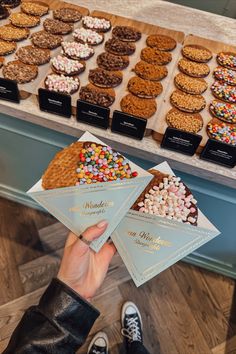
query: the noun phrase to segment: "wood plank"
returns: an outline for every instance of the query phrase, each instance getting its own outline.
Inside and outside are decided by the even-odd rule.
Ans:
[[[39,230],[39,237],[42,244],[42,246],[45,252],[49,253],[56,250],[63,248],[65,244],[66,239],[68,235],[69,231],[62,223],[57,222],[52,225],[44,227]]]
[[[235,354],[236,352],[236,334],[235,336],[224,342],[220,344],[214,348],[212,350],[212,354]]]

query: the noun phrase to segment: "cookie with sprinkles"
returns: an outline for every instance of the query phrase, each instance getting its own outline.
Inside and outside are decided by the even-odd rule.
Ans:
[[[152,34],[154,35],[149,35],[146,40],[147,47],[148,46],[157,48],[158,50],[165,51],[170,51],[174,50],[177,44],[176,40],[173,38],[169,36],[158,34]]]
[[[15,12],[10,15],[9,19],[12,25],[17,26],[15,27],[29,28],[34,27],[40,24],[40,17],[29,15],[19,12]]]
[[[93,46],[101,44],[104,40],[104,35],[103,33],[99,33],[93,30],[87,29],[86,29],[82,27],[82,28],[75,29],[73,33],[74,40],[76,40],[76,41],[84,44],[86,43]]]
[[[194,78],[189,76],[182,73],[178,73],[175,77],[174,80],[175,86],[182,91],[186,92],[187,93],[195,95],[196,94],[201,94],[206,91],[206,90],[208,86],[207,82],[202,78]]]
[[[16,54],[17,58],[21,61],[26,64],[35,65],[42,65],[50,61],[51,56],[50,55],[50,50],[48,49],[44,49],[36,47],[31,45],[20,47]]]
[[[60,93],[71,95],[77,91],[78,91],[80,85],[80,81],[78,77],[74,77],[62,75],[58,75],[58,74],[53,73],[48,75],[47,76],[44,82],[45,86],[48,90]]]
[[[216,59],[219,65],[220,65],[227,68],[234,70],[236,70],[236,53],[232,52],[220,52],[219,54],[218,52]]]
[[[12,42],[8,42],[6,41],[0,40],[0,55],[3,56],[8,55],[12,53],[16,50],[17,46],[15,42],[11,41]]]
[[[86,66],[85,63],[80,61],[71,59],[64,56],[58,55],[57,56],[52,58],[51,61],[51,66],[53,71],[58,74],[68,75],[69,76],[78,75],[83,72],[84,72]]]
[[[62,42],[62,53],[68,57],[72,59],[85,60],[87,60],[93,56],[95,52],[94,49],[87,44],[80,43],[73,41],[65,41],[67,42]]]
[[[69,33],[72,32],[73,28],[73,24],[50,18],[48,18],[44,21],[43,26],[45,30],[46,31],[54,35],[64,35]]]
[[[147,171],[151,173],[154,177],[138,198],[131,209],[141,212],[159,216],[197,226],[198,214],[197,201],[192,194],[188,187],[183,183],[179,177],[165,174],[157,170],[152,169]]]
[[[114,103],[115,99],[115,92],[113,88],[103,88],[97,87],[91,84],[89,84],[80,88],[80,99],[103,107],[109,107]]]
[[[31,40],[33,44],[37,47],[45,49],[52,49],[56,48],[60,46],[63,39],[62,40],[62,36],[58,35],[52,34],[43,30],[42,31],[36,32],[34,32],[31,36]]]
[[[82,19],[82,24],[84,28],[94,30],[98,32],[108,32],[111,28],[111,21],[105,18],[92,16],[84,16]]]
[[[216,100],[213,100],[210,104],[209,108],[211,113],[217,118],[228,123],[236,123],[236,104],[233,104],[220,101]]]
[[[205,63],[212,59],[212,52],[208,49],[203,46],[199,45],[187,44],[189,45],[185,45],[182,49],[182,53],[184,57],[193,61],[201,63]]]
[[[198,113],[191,113],[183,112],[175,108],[173,108],[167,113],[166,117],[166,121],[168,125],[168,126],[188,132],[193,133],[197,133],[202,129],[203,125],[203,120],[202,116]]]
[[[192,113],[197,113],[204,109],[206,105],[206,101],[204,97],[200,95],[193,95],[183,92],[179,90],[175,90],[171,95],[170,100],[171,104],[175,107],[182,111]]]
[[[37,16],[41,16],[40,17],[48,13],[49,9],[49,7],[46,3],[40,2],[39,1],[35,2],[24,1],[21,5],[21,11],[29,15]]]
[[[227,85],[227,84],[219,82],[220,81],[216,81],[212,84],[211,89],[211,90],[214,96],[219,99],[230,103],[236,103],[236,86]]]
[[[227,84],[234,86],[236,85],[236,71],[220,66],[219,66],[214,70],[213,74],[214,76],[217,80],[225,82]]]
[[[101,68],[97,68],[93,69],[90,69],[88,77],[90,83],[94,84],[95,86],[107,88],[113,88],[121,84],[123,77],[122,72],[118,71],[108,71]]]
[[[92,142],[80,142],[78,141],[65,148],[55,155],[54,159],[50,163],[42,178],[42,187],[45,189],[50,189],[81,185],[123,180],[127,179],[134,178],[139,174],[135,171],[132,171],[128,160],[110,147]]]
[[[0,27],[0,38],[5,41],[20,41],[27,38],[28,37],[30,33],[29,29],[25,28],[21,28],[13,26],[9,24],[5,25]]]
[[[179,60],[178,65],[179,70],[184,73],[190,76],[195,77],[202,78],[206,77],[210,73],[210,69],[208,65],[205,63],[200,63],[194,62],[185,58],[183,58]]]
[[[210,138],[221,142],[235,146],[236,146],[236,126],[228,123],[223,122],[217,119],[218,118],[214,118],[208,123],[207,128],[207,133]]]

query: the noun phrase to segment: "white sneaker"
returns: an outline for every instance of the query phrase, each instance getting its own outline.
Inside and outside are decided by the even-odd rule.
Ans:
[[[122,326],[121,333],[125,338],[127,347],[128,346],[133,342],[136,341],[143,342],[142,329],[143,326],[142,323],[141,315],[136,305],[132,302],[128,301],[129,302],[124,303],[122,308],[121,315],[121,320]]]
[[[89,346],[87,354],[108,354],[109,344],[107,335],[103,332],[98,332],[93,338]]]

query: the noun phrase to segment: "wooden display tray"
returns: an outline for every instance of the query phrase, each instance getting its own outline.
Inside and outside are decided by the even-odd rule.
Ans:
[[[209,75],[205,79],[208,84],[208,89],[202,94],[206,100],[206,105],[205,109],[200,112],[203,118],[204,123],[201,131],[197,133],[202,136],[202,140],[197,150],[197,153],[200,153],[208,140],[208,136],[206,130],[207,123],[214,117],[210,114],[209,108],[210,102],[215,98],[211,92],[210,88],[215,80],[213,76],[213,71],[218,65],[216,58],[217,53],[222,51],[226,51],[236,52],[236,46],[234,46],[220,42],[192,35],[188,35],[184,41],[184,45],[190,44],[194,44],[201,45],[211,50],[213,54],[213,58],[207,63],[210,67],[210,71]],[[163,136],[166,130],[167,126],[165,119],[167,112],[173,107],[170,103],[170,95],[176,88],[174,84],[174,78],[176,74],[180,72],[178,69],[178,63],[177,61],[175,69],[173,73],[172,78],[162,104],[161,111],[161,115],[153,132],[153,138],[158,141],[162,141]],[[181,53],[179,59],[182,57]]]
[[[27,39],[17,42],[17,49],[14,53],[4,57],[4,63],[11,61],[16,59],[16,54],[15,56],[16,51],[21,47],[32,44],[30,38],[31,34],[35,32],[39,31],[43,29],[43,23],[46,18],[52,18],[52,10],[58,9],[65,6],[67,7],[74,8],[80,11],[83,16],[88,15],[89,11],[87,8],[72,4],[63,1],[49,0],[43,0],[41,1],[49,5],[49,13],[41,17],[41,20],[39,25],[33,28],[29,28],[30,32],[30,36]],[[28,98],[31,94],[36,95],[38,90],[38,87],[40,83],[45,76],[48,71],[50,65],[51,64],[47,63],[38,67],[38,75],[36,79],[31,82],[24,84],[18,84],[20,99],[24,99]],[[8,18],[0,21],[1,26],[10,23]],[[20,12],[20,4],[19,6],[11,10],[11,12]],[[57,48],[50,51],[52,56],[56,55],[54,53],[59,49]],[[0,77],[2,77],[2,69],[0,69]],[[33,0],[24,0],[29,2],[33,2]],[[34,1],[37,3],[39,1]],[[76,28],[76,23],[75,26]]]
[[[142,37],[140,41],[135,42],[136,50],[133,55],[129,56],[130,62],[129,67],[122,71],[123,75],[123,82],[118,87],[114,88],[116,95],[116,99],[114,103],[110,108],[111,114],[110,113],[111,118],[114,110],[120,110],[120,100],[128,92],[126,88],[130,78],[135,75],[132,71],[135,65],[140,59],[140,50],[146,46],[145,42],[148,34],[164,34],[172,37],[178,42],[177,48],[172,53],[173,57],[172,62],[168,66],[169,72],[168,77],[161,81],[163,85],[163,92],[157,99],[158,108],[165,90],[171,77],[171,73],[174,66],[175,61],[179,56],[180,48],[185,36],[183,32],[173,30],[145,23],[113,14],[94,10],[91,13],[92,16],[104,17],[110,20],[113,27],[119,25],[123,25],[137,27],[142,33]],[[95,54],[93,57],[86,61],[86,69],[83,73],[79,75],[81,86],[88,84],[88,76],[89,70],[97,67],[96,60],[97,56],[105,50],[104,45],[107,40],[112,37],[112,29],[105,34],[104,42],[98,46],[94,46]],[[147,135],[152,133],[152,129],[158,116],[158,109],[156,113],[152,118],[148,119]],[[76,94],[71,95],[72,99],[72,114],[76,116],[76,104],[79,97],[79,92],[74,93]],[[40,87],[44,88],[44,79],[41,83]],[[68,38],[72,38],[71,34]]]

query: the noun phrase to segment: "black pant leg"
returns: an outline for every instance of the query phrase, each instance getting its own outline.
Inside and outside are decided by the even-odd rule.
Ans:
[[[127,354],[149,354],[148,350],[146,349],[142,343],[138,341],[133,341],[135,342],[132,342],[128,349]]]

